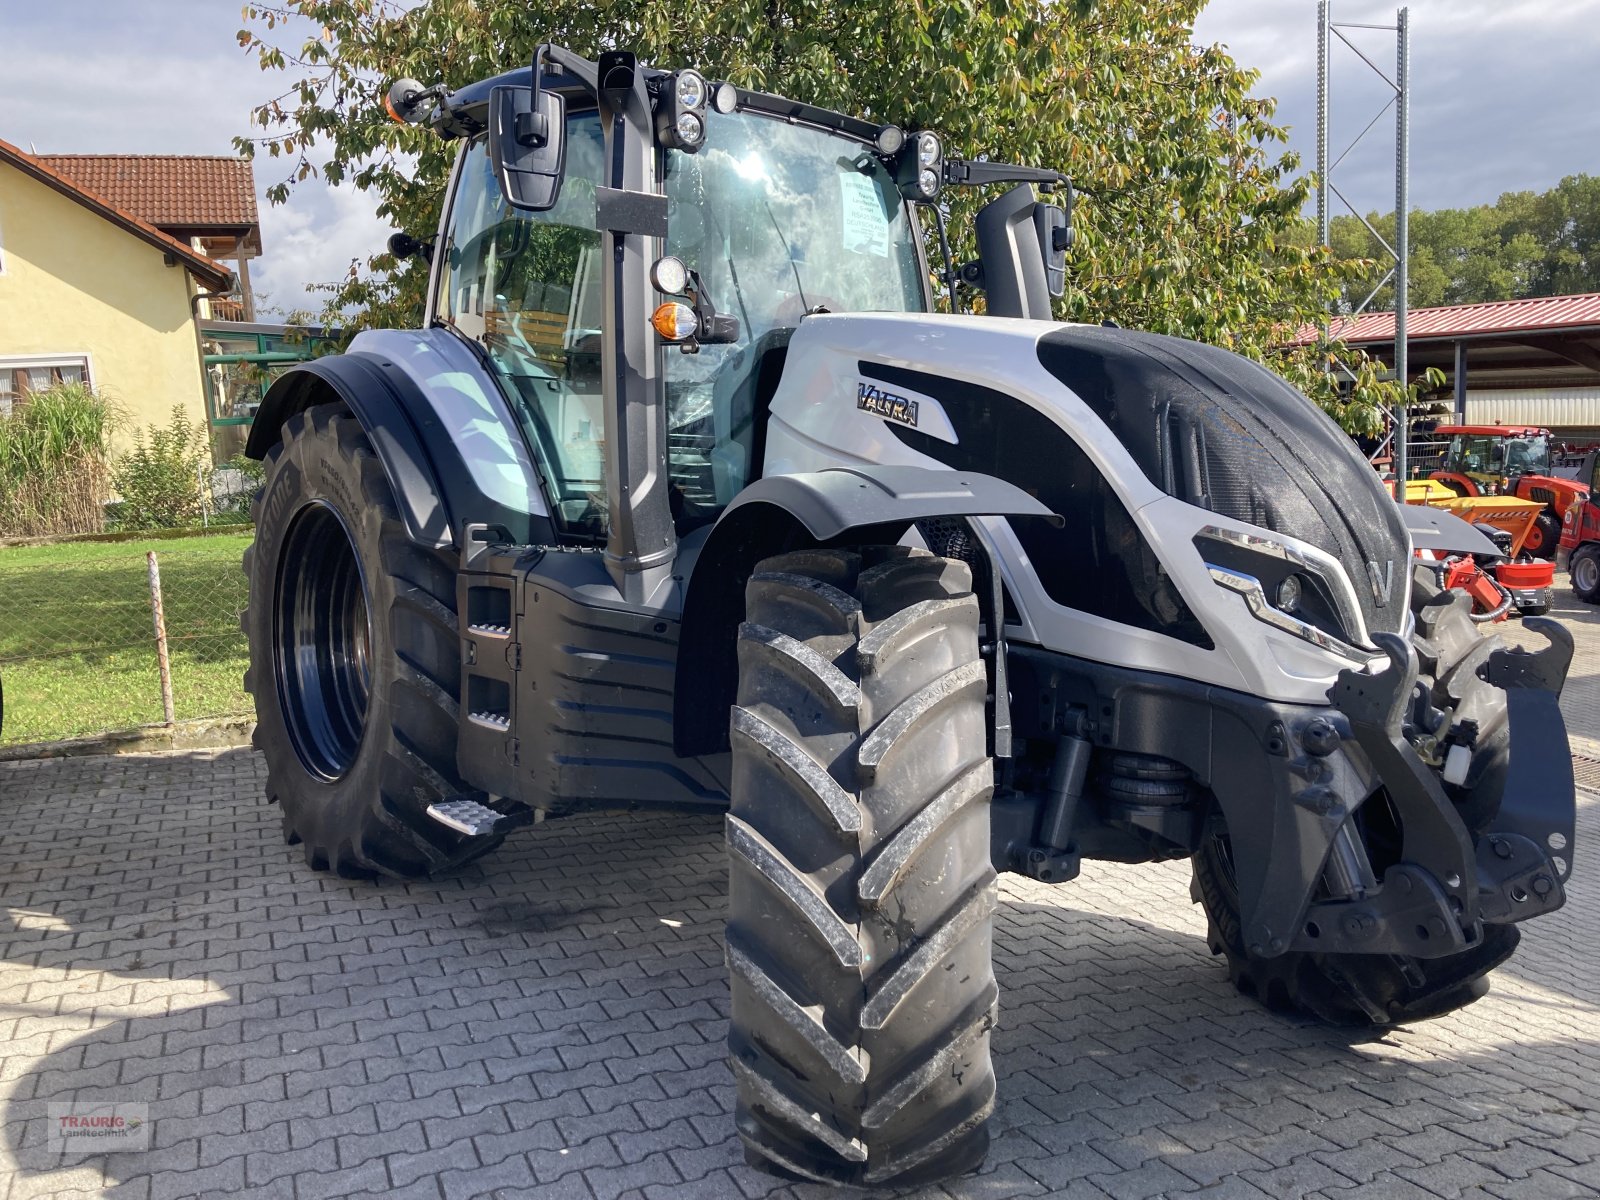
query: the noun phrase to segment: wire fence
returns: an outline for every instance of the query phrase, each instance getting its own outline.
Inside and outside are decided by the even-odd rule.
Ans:
[[[51,741],[186,719],[243,715],[253,707],[242,686],[247,650],[239,620],[248,596],[240,563],[250,536],[237,534],[133,543],[68,543],[0,549],[0,671],[6,699],[0,745]],[[152,585],[159,575],[160,629]],[[160,632],[169,669],[163,670]]]

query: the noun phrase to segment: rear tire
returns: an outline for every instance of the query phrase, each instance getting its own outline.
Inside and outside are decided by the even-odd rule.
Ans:
[[[1569,567],[1573,591],[1578,598],[1588,603],[1600,603],[1600,543],[1590,543],[1575,550],[1571,557]]]
[[[257,538],[244,557],[251,595],[243,621],[251,649],[245,688],[254,698],[257,716],[256,744],[266,758],[268,798],[282,805],[286,841],[303,844],[307,865],[352,877],[424,875],[473,858],[496,845],[499,837],[465,838],[427,817],[427,805],[465,790],[455,773],[459,646],[454,593],[454,564],[448,554],[416,546],[407,538],[388,479],[358,421],[340,405],[323,405],[289,418],[282,442],[267,457],[265,484],[253,507]]]
[[[930,1182],[975,1169],[986,1153],[996,1087],[988,1049],[998,998],[991,964],[995,875],[989,859],[992,765],[986,755],[985,670],[978,651],[978,609],[967,565],[896,546],[862,552],[812,551],[761,562],[747,589],[748,621],[740,628],[738,701],[732,713],[733,773],[727,832],[730,863],[728,954],[731,982],[730,1055],[737,1086],[737,1127],[751,1157],[769,1170],[840,1185]]]

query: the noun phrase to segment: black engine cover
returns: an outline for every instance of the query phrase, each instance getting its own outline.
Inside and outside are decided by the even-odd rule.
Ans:
[[[1311,543],[1340,560],[1353,585],[1370,631],[1400,633],[1407,609],[1406,531],[1397,505],[1347,434],[1326,414],[1286,381],[1253,361],[1223,349],[1175,337],[1117,328],[1070,326],[1045,334],[1038,343],[1041,364],[1071,389],[1108,425],[1151,481],[1168,494],[1193,505]]]

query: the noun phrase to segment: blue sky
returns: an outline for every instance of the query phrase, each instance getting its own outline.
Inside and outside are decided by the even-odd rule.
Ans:
[[[0,108],[0,138],[44,152],[230,153],[230,137],[247,131],[249,108],[273,93],[273,84],[238,47],[239,0],[0,0],[0,60],[5,63],[6,97]],[[1600,113],[1591,82],[1600,49],[1600,0],[1418,0],[1411,4],[1413,90],[1411,195],[1414,206],[1430,208],[1490,202],[1503,191],[1547,187],[1570,173],[1600,173]],[[342,277],[352,261],[379,248],[390,230],[374,217],[370,199],[351,188],[332,189],[314,180],[298,187],[285,207],[261,206],[266,256],[253,266],[253,282],[272,307],[317,306],[303,285]],[[1279,97],[1279,114],[1308,165],[1314,160],[1315,0],[1213,0],[1197,24],[1197,41],[1226,43],[1239,61],[1263,71],[1258,93]],[[1338,171],[1339,185],[1360,207],[1393,207],[1392,119],[1385,117]],[[1379,111],[1385,86],[1342,46],[1334,64],[1335,154]],[[1396,4],[1335,0],[1337,21],[1392,23]],[[1393,34],[1351,33],[1375,63],[1392,68]],[[276,161],[263,158],[256,166],[258,188],[277,182]]]

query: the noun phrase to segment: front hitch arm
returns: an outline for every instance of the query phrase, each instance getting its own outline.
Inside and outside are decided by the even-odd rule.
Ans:
[[[1422,760],[1405,736],[1401,722],[1417,686],[1418,662],[1415,650],[1407,640],[1390,633],[1376,633],[1373,640],[1389,659],[1388,667],[1375,673],[1344,669],[1329,692],[1329,700],[1347,716],[1358,744],[1368,757],[1397,811],[1402,832],[1402,860],[1425,870],[1437,881],[1460,929],[1473,930],[1479,917],[1473,838],[1444,791],[1437,773]]]
[[[1506,691],[1510,747],[1502,801],[1493,826],[1494,832],[1524,837],[1546,855],[1558,883],[1565,883],[1571,875],[1575,833],[1575,789],[1570,748],[1558,700],[1572,660],[1574,645],[1571,631],[1554,619],[1529,617],[1523,626],[1544,636],[1547,644],[1539,651],[1497,648],[1477,670],[1481,679]]]

